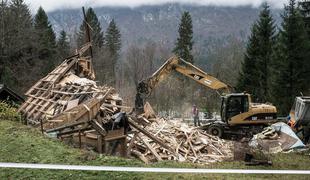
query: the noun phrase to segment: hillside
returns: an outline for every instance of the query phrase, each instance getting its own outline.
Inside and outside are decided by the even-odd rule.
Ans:
[[[234,36],[245,40],[249,33],[251,24],[254,22],[258,15],[259,9],[246,6],[242,7],[224,7],[202,6],[197,6],[174,4],[164,4],[166,5],[148,6],[143,6],[135,8],[119,7],[108,7],[94,8],[104,30],[112,18],[114,18],[119,26],[122,36],[123,44],[126,46],[131,43],[140,43],[146,40],[151,40],[169,45],[173,44],[176,38],[178,25],[182,11],[188,11],[192,14],[194,33],[194,42],[199,46],[204,45],[210,42],[210,39],[224,38],[228,36]],[[63,29],[69,33],[74,40],[73,34],[78,31],[79,26],[82,20],[82,14],[81,9],[59,10],[49,13],[49,18],[56,32],[58,33]],[[274,16],[277,21],[279,21],[279,10],[273,10]]]

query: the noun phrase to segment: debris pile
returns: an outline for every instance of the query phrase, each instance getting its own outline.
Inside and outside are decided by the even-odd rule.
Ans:
[[[295,148],[306,147],[303,143],[292,130],[288,125],[282,122],[278,122],[278,123],[273,124],[270,126],[265,128],[262,132],[255,135],[253,137],[249,143],[249,145],[253,148],[261,150],[264,152],[269,153],[276,153],[288,150]]]
[[[231,146],[232,148],[232,143],[210,135],[198,128],[188,126],[188,125],[179,121],[171,120],[166,120],[162,118],[161,119],[157,119],[148,125],[144,127],[142,131],[138,129],[130,139],[129,148],[132,154],[138,157],[146,163],[164,160],[175,160],[181,162],[188,162],[204,164],[221,161],[225,159],[229,159],[233,157]],[[152,137],[146,133],[150,133],[154,136]],[[148,120],[147,119],[139,117],[142,119]]]
[[[92,66],[90,56],[84,56],[84,53],[90,48],[91,44],[87,44],[79,50],[77,54],[64,60],[60,65],[30,88],[26,94],[28,98],[21,106],[19,110],[26,120],[28,124],[35,126],[41,126],[41,131],[51,136],[55,136],[61,139],[78,143],[80,147],[83,145],[88,145],[94,147],[99,153],[107,152],[108,143],[112,141],[120,141],[113,147],[116,151],[118,145],[122,146],[121,149],[122,156],[126,154],[126,141],[128,126],[127,120],[123,113],[120,113],[120,107],[122,107],[122,100],[113,88],[106,86],[97,86],[94,80],[95,76]]]

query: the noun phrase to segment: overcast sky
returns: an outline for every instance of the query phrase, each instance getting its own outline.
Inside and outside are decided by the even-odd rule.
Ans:
[[[264,0],[25,0],[26,3],[30,5],[32,12],[36,11],[39,6],[42,6],[48,12],[59,9],[77,8],[81,8],[82,6],[89,7],[116,6],[120,6],[137,7],[143,5],[157,5],[167,3],[174,3],[176,2],[188,4],[203,5],[227,6],[240,6],[249,5],[254,7],[258,7]],[[288,0],[266,0],[274,8],[282,8],[284,3],[287,3]]]

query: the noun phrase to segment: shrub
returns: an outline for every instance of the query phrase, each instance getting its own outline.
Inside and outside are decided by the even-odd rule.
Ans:
[[[21,120],[21,116],[20,115],[17,111],[17,109],[10,105],[4,102],[1,102],[0,100],[0,120],[10,120],[19,121]]]

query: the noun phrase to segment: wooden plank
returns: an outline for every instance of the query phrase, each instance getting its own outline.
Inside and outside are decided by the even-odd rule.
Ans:
[[[106,103],[102,103],[102,106],[109,107],[115,107],[120,108],[131,109],[132,107],[127,106],[115,105]]]
[[[33,95],[29,95],[27,96],[31,97],[35,99],[38,99],[48,102],[56,103],[57,102],[49,99],[46,99],[42,97],[37,97]],[[28,103],[33,103],[31,102],[25,102]]]
[[[145,163],[148,164],[149,162],[147,158],[141,153],[139,151],[133,150],[132,149],[131,154],[137,157]]]
[[[98,93],[98,91],[84,92],[70,93],[71,92],[60,91],[52,90],[51,92],[58,94],[69,95],[76,95],[91,94]]]
[[[106,136],[107,132],[106,131],[95,119],[91,119],[89,122],[94,129],[100,134],[103,136]]]
[[[161,161],[162,160],[158,153],[157,153],[155,149],[153,149],[151,145],[145,140],[147,139],[142,138],[138,135],[137,135],[140,140],[142,140],[142,141],[151,152],[155,157],[157,160],[157,161]]]
[[[112,137],[105,138],[104,137],[105,141],[109,142],[107,141],[112,141],[122,139],[127,138],[127,135],[120,135]]]
[[[62,136],[63,135],[76,133],[80,131],[81,132],[92,129],[92,127],[83,127],[85,128],[76,129],[68,131],[61,132],[56,135],[58,136]]]
[[[133,137],[131,139],[128,147],[127,156],[129,156],[131,151],[134,146],[135,143],[133,142],[136,140],[138,132],[135,132]]]
[[[86,122],[75,122],[73,123],[67,124],[62,126],[51,129],[46,130],[47,133],[58,131],[60,131],[67,128],[71,128],[78,125],[84,124]]]
[[[63,122],[63,120],[58,120],[54,119],[56,120],[47,120],[47,122],[51,122],[52,123],[57,122],[55,123]]]

